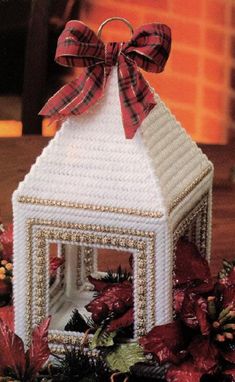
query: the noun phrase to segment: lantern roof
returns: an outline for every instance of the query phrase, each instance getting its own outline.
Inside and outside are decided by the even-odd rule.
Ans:
[[[195,183],[202,174],[206,174],[211,165],[207,158],[192,140],[157,94],[155,94],[157,103],[137,131],[133,139],[126,139],[122,125],[122,117],[119,99],[117,73],[115,69],[111,73],[103,99],[91,108],[86,114],[67,118],[60,130],[43,151],[18,189],[17,193],[29,197],[92,205],[105,206],[111,208],[132,209],[142,211],[150,211],[164,215],[168,213],[177,198],[186,190],[190,191],[190,185]]]

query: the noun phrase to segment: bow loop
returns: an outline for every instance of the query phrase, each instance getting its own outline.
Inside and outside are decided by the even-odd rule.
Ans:
[[[148,72],[156,72],[158,73],[163,71],[169,55],[171,47],[171,33],[170,29],[167,25],[161,24],[148,24],[140,27],[136,29],[129,43],[127,43],[124,50],[126,55],[131,58],[136,62],[137,66],[143,69]]]
[[[66,25],[60,36],[59,36],[55,58],[56,62],[63,66],[78,67],[87,67],[95,65],[100,63],[104,61],[105,55],[105,45],[99,38],[90,28],[80,21],[69,21]]]
[[[101,98],[109,76],[113,68],[117,63],[119,93],[123,124],[125,132],[126,138],[132,138],[138,128],[149,113],[156,104],[153,93],[148,84],[138,69],[138,67],[151,72],[161,72],[164,68],[166,62],[169,55],[171,44],[171,35],[170,30],[165,24],[149,24],[136,29],[130,41],[126,43],[110,42],[105,45],[99,37],[89,28],[83,23],[79,21],[71,21],[66,24],[65,29],[59,37],[56,54],[56,60],[60,65],[69,66],[86,67],[85,72],[78,78],[63,87],[53,96],[49,100],[40,113],[55,119],[62,118],[69,115],[79,115],[85,112],[97,102]]]

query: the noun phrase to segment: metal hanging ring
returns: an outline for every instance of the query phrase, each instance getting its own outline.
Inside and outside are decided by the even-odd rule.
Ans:
[[[132,36],[134,32],[134,30],[131,24],[127,19],[120,17],[113,17],[106,19],[99,27],[97,32],[97,36],[100,37],[101,35],[102,30],[105,25],[110,22],[114,21],[118,20],[116,21],[121,21],[125,23],[129,28],[131,32]]]

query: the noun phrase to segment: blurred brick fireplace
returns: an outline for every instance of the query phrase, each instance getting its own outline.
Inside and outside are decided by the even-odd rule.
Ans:
[[[80,16],[95,31],[104,19],[116,15],[125,17],[135,26],[155,21],[165,23],[171,27],[173,41],[171,54],[164,73],[158,75],[152,74],[146,76],[159,94],[166,102],[194,139],[203,143],[226,143],[228,132],[231,122],[229,115],[229,98],[231,94],[229,87],[231,65],[230,40],[233,29],[232,21],[235,28],[235,2],[227,0],[127,0],[122,2],[115,0],[90,0]],[[115,25],[108,24],[104,30],[104,36],[106,40],[119,40],[129,37],[129,31],[117,21]],[[233,113],[231,115],[235,120],[235,97],[232,106]],[[233,87],[235,90],[235,68],[233,72]],[[235,57],[235,35],[232,41],[234,42],[233,49]]]

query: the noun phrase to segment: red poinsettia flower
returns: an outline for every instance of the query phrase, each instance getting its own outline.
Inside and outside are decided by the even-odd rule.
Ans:
[[[145,352],[149,353],[153,353],[161,364],[166,362],[179,363],[181,359],[185,356],[185,352],[182,351],[184,344],[182,329],[180,323],[177,321],[165,325],[155,326],[148,334],[140,338],[139,343],[143,348]]]
[[[110,286],[110,283],[106,281],[95,278],[90,275],[88,276],[88,280],[94,287],[95,291],[100,292],[101,292],[105,289]]]
[[[2,253],[3,259],[5,259],[8,261],[12,259],[13,251],[13,225],[11,224],[9,224],[4,231],[0,233],[0,242],[2,246]]]
[[[100,292],[101,292],[106,288],[114,284],[118,284],[123,282],[126,281],[131,281],[132,277],[132,273],[122,268],[120,264],[115,271],[109,269],[105,276],[104,275],[101,279],[93,277],[90,274],[88,277],[89,282],[94,286],[95,291]],[[129,259],[130,265],[132,264],[132,254]]]
[[[185,264],[182,252],[178,258],[178,269],[174,293],[175,299],[174,303],[179,321],[191,329],[189,339],[185,338],[180,340],[181,347],[174,348],[174,338],[177,338],[177,330],[175,337],[173,330],[172,343],[166,344],[167,334],[155,338],[154,334],[159,332],[161,327],[154,328],[151,332],[140,341],[145,351],[153,353],[157,357],[160,362],[170,362],[175,364],[170,367],[167,372],[166,377],[167,382],[199,382],[207,380],[208,375],[216,376],[217,380],[223,382],[235,382],[235,299],[234,268],[233,263],[224,262],[225,267],[218,283],[213,286],[208,267],[205,262],[200,259],[192,261],[199,273],[195,275],[194,269],[191,276],[188,276],[185,269],[190,268]],[[189,251],[189,256],[196,255],[195,248]],[[181,240],[179,248],[185,247],[186,243]],[[226,283],[220,283],[224,275],[226,276]],[[190,341],[189,345],[183,347],[188,341]],[[202,335],[198,335],[200,329]],[[186,355],[185,359],[180,355]],[[198,278],[198,274],[202,279]],[[182,264],[179,260],[181,258]]]
[[[8,306],[1,307],[0,312],[0,322],[3,321],[12,331],[14,327],[14,310],[12,305],[8,305]]]
[[[129,310],[129,308],[133,307],[133,296],[132,283],[128,281],[123,282],[118,284],[113,284],[106,288],[100,293],[98,297],[91,301],[86,307],[87,310],[92,313],[92,318],[94,322],[99,323],[102,321],[112,313],[114,316],[114,318],[120,317]]]
[[[174,288],[174,307],[176,312],[186,325],[192,328],[200,328],[203,335],[209,334],[210,328],[207,315],[207,302],[201,295],[207,293],[213,289],[213,282],[208,263],[200,254],[195,244],[189,242],[185,239],[180,239],[177,245],[176,252],[176,262]]]
[[[182,321],[189,327],[195,329],[200,328],[202,334],[207,336],[210,332],[211,327],[209,321],[208,323],[207,301],[206,299],[193,293],[190,293],[185,295],[182,305],[181,310],[179,315]]]
[[[199,293],[199,285],[203,283],[203,293],[207,289],[213,287],[210,271],[208,263],[206,259],[202,257],[195,244],[189,242],[185,239],[180,239],[177,244],[176,250],[175,277],[174,283],[175,287],[184,285],[191,286],[197,288]]]
[[[225,381],[228,382],[235,382],[235,367],[231,367],[229,368],[222,373],[222,377],[227,377]]]
[[[224,339],[222,342],[214,340],[213,336],[204,336],[195,336],[190,343],[186,350],[189,355],[189,359],[186,359],[184,362],[177,366],[171,366],[166,377],[167,382],[185,381],[192,382],[199,382],[201,377],[208,374],[215,374],[218,370],[219,364],[223,359],[231,365],[229,369],[223,372],[226,375],[230,375],[231,382],[233,382],[235,362],[235,341],[233,340],[226,343]],[[223,381],[222,377],[220,374],[221,382]]]
[[[200,382],[201,378],[204,374],[212,373],[216,370],[218,363],[219,356],[219,352],[216,346],[207,338],[202,336],[198,336],[193,339],[189,346],[187,350],[190,355],[189,359],[178,366],[171,366],[168,371],[166,377],[167,382]]]
[[[192,293],[198,294],[200,295],[209,292],[213,290],[214,284],[211,276],[209,267],[208,263],[206,259],[202,257],[195,244],[189,242],[183,238],[178,241],[176,251],[175,275],[174,284],[174,306],[176,313],[180,312],[181,310],[185,295]]]
[[[173,304],[174,310],[177,315],[178,312],[179,314],[182,309],[183,302],[185,297],[185,288],[175,288],[173,292]]]
[[[196,336],[191,342],[187,350],[188,350],[191,355],[193,359],[194,364],[200,371],[207,372],[213,372],[216,368],[218,364],[219,355],[219,351],[216,345],[211,341],[209,337],[200,336]]]
[[[204,373],[196,368],[192,361],[190,360],[191,361],[184,362],[182,365],[178,366],[171,366],[167,372],[166,377],[166,381],[169,382],[200,382],[201,378]]]
[[[134,320],[134,310],[133,308],[129,308],[126,312],[119,317],[112,320],[110,322],[107,326],[106,329],[108,332],[112,332],[117,330],[121,328],[125,328],[130,326],[133,324]]]
[[[0,321],[0,375],[4,376],[5,371],[10,369],[11,373],[18,380],[31,382],[35,381],[36,376],[47,360],[50,354],[50,350],[48,346],[48,329],[50,321],[50,317],[42,322],[39,326],[34,329],[32,335],[32,342],[30,347],[25,353],[23,341],[13,332],[9,328],[3,321]]]

